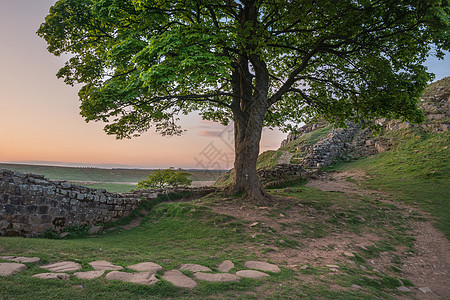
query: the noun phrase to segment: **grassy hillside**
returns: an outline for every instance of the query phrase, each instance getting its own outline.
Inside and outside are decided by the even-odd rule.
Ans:
[[[337,165],[329,169],[340,170],[362,169],[370,176],[364,184],[368,188],[375,190],[390,192],[394,200],[401,200],[408,204],[420,207],[421,209],[430,213],[436,221],[436,227],[443,231],[450,240],[450,132],[438,133],[429,133],[420,128],[389,132],[385,135],[394,143],[392,149],[375,157],[360,160],[352,163]]]

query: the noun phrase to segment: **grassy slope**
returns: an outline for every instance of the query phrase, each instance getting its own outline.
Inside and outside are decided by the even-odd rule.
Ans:
[[[261,280],[242,279],[239,283],[211,283],[200,281],[198,287],[191,291],[176,288],[164,281],[149,287],[106,280],[102,277],[91,281],[78,279],[72,276],[70,280],[43,280],[32,278],[33,274],[46,272],[34,264],[28,264],[29,269],[14,276],[4,277],[0,282],[0,299],[159,299],[163,298],[216,299],[371,299],[378,298],[391,299],[390,292],[399,293],[394,289],[405,281],[398,274],[394,276],[377,271],[370,271],[370,259],[379,256],[381,251],[390,251],[398,245],[410,246],[411,242],[398,212],[390,206],[385,206],[369,201],[364,201],[359,197],[349,198],[342,194],[322,191],[299,185],[292,187],[295,191],[289,194],[290,199],[272,208],[266,208],[266,216],[276,220],[281,227],[278,231],[261,222],[255,226],[252,221],[233,218],[211,212],[208,207],[215,202],[235,201],[218,195],[207,197],[195,203],[163,203],[153,206],[148,204],[146,208],[152,212],[143,219],[140,226],[129,231],[117,230],[96,238],[84,238],[65,240],[10,238],[0,237],[0,253],[8,255],[38,256],[46,263],[63,260],[72,260],[81,263],[84,271],[92,270],[88,262],[102,259],[124,266],[146,261],[153,261],[163,266],[166,271],[185,263],[197,263],[214,269],[222,260],[229,259],[235,263],[234,271],[245,269],[243,263],[247,260],[261,259],[261,254],[285,249],[289,251],[308,251],[307,243],[314,244],[316,239],[347,232],[361,233],[367,230],[374,233],[381,232],[384,238],[373,247],[358,254],[351,263],[339,263],[342,271],[338,276],[322,265],[311,265],[308,269],[294,270],[283,267],[282,272]],[[300,212],[311,221],[286,224],[280,214],[290,214],[294,207],[301,207]],[[354,283],[363,287],[360,291],[350,287]],[[284,190],[272,190],[270,192],[281,196]],[[305,260],[304,264],[315,264]],[[330,251],[335,247],[330,243]],[[156,275],[161,278],[162,272]]]
[[[361,160],[348,164],[341,164],[334,167],[335,170],[362,169],[372,177],[366,182],[367,188],[390,192],[394,198],[412,205],[418,205],[421,209],[430,213],[436,220],[436,227],[443,231],[450,240],[450,132],[440,133],[427,133],[420,129],[406,130],[388,133],[387,136],[395,143],[390,151],[380,154],[375,157]]]

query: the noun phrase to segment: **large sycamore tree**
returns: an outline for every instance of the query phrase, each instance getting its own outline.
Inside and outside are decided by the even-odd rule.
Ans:
[[[254,201],[264,200],[266,196],[258,179],[256,165],[263,126],[293,129],[292,124],[317,116],[342,125],[345,120],[358,121],[384,117],[420,122],[423,116],[417,106],[418,98],[432,75],[421,65],[430,53],[442,58],[444,50],[449,50],[449,0],[303,0],[179,0],[58,0],[37,32],[48,44],[48,50],[56,56],[69,52],[70,58],[56,75],[69,84],[82,84],[79,94],[82,116],[88,121],[106,121],[105,131],[120,138],[127,138],[140,134],[153,126],[164,135],[179,134],[176,115],[200,112],[203,118],[225,124],[234,121],[235,150],[234,177],[230,192],[243,192]]]

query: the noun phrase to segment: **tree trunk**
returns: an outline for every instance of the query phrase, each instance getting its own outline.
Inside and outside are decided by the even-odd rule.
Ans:
[[[231,193],[245,193],[246,198],[255,203],[266,203],[271,197],[263,189],[257,174],[256,164],[259,153],[259,148],[263,125],[263,122],[266,111],[265,107],[254,107],[246,117],[242,114],[234,117],[235,152],[234,173],[233,182],[231,188]]]

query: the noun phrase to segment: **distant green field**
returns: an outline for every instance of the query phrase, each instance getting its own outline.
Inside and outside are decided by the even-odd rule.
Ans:
[[[51,166],[37,165],[15,164],[10,164],[0,163],[0,169],[6,169],[26,173],[31,173],[43,175],[47,178],[53,180],[80,181],[86,182],[123,183],[137,182],[146,178],[154,170],[134,169],[111,169],[80,167],[67,167]],[[194,181],[214,181],[225,173],[222,171],[198,170],[188,170],[192,174],[191,179]]]

